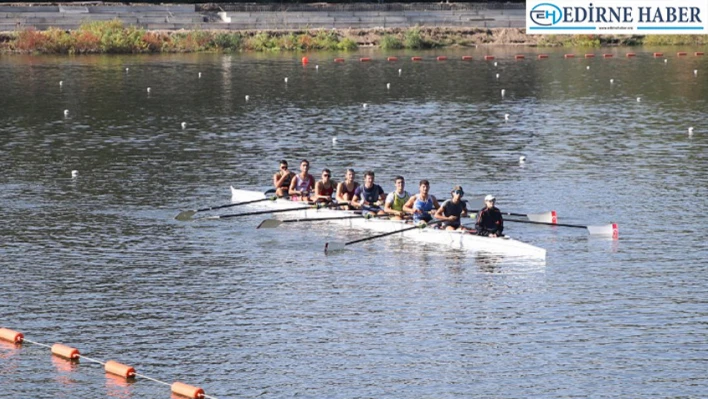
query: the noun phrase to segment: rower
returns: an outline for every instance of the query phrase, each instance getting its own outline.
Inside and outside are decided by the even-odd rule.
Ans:
[[[419,182],[419,193],[412,196],[406,203],[403,208],[403,211],[413,214],[413,220],[415,223],[424,222],[430,222],[433,216],[429,213],[434,209],[438,209],[440,206],[436,198],[429,194],[429,181],[424,179]]]
[[[478,213],[475,226],[478,235],[492,237],[503,237],[503,220],[502,215],[499,209],[495,207],[496,200],[493,195],[487,195],[484,200],[485,202],[485,207],[481,209]]]
[[[315,182],[313,176],[308,173],[309,169],[309,161],[303,159],[300,164],[300,174],[295,175],[291,182],[289,189],[290,199],[294,201],[310,201],[309,197],[314,187]]]
[[[404,219],[406,214],[403,210],[403,207],[410,197],[410,194],[405,189],[405,179],[401,176],[396,176],[394,180],[395,184],[395,191],[389,193],[385,200],[384,209],[385,212],[390,215],[390,219],[395,220],[400,220]]]
[[[379,206],[384,202],[385,198],[383,189],[378,185],[374,183],[375,175],[373,171],[366,171],[364,174],[364,184],[356,189],[351,204],[354,206],[362,210],[365,214],[372,213],[379,215],[384,215],[385,213]]]
[[[345,177],[344,181],[338,184],[335,198],[338,203],[348,203],[353,200],[355,191],[359,187],[359,183],[355,181],[355,171],[350,168],[346,170]],[[355,209],[352,207],[346,206],[340,209]]]
[[[435,219],[442,220],[441,227],[447,230],[464,230],[460,221],[461,217],[466,217],[468,214],[466,203],[462,201],[462,197],[464,194],[462,187],[458,185],[453,188],[451,192],[451,198],[443,202],[434,215]]]
[[[325,203],[329,203],[333,200],[332,196],[335,190],[336,183],[331,179],[331,173],[329,169],[325,168],[322,172],[322,179],[315,184],[313,200],[317,202]]]
[[[276,196],[281,197],[287,196],[292,178],[296,175],[288,169],[288,162],[285,160],[280,160],[280,170],[273,175],[273,184],[276,191]]]

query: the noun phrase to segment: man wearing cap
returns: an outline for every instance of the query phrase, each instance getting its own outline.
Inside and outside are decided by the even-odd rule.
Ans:
[[[503,220],[502,215],[499,209],[495,207],[496,198],[492,195],[487,195],[485,198],[485,207],[478,212],[475,226],[478,236],[499,237],[503,236]]]
[[[445,200],[435,213],[434,217],[438,220],[443,220],[440,226],[448,230],[456,230],[462,228],[460,218],[468,215],[468,211],[466,207],[466,203],[461,200],[461,199],[464,194],[462,187],[458,185],[453,188],[451,192],[451,199]]]

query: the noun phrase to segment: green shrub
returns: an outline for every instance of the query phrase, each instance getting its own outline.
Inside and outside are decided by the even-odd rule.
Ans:
[[[417,28],[412,28],[406,31],[404,35],[404,41],[403,43],[405,48],[410,49],[419,49],[424,48],[425,44],[420,29],[416,27]]]
[[[356,50],[358,47],[357,43],[353,40],[349,38],[344,38],[338,43],[337,48],[339,50],[347,51]]]
[[[397,37],[387,34],[382,37],[380,44],[380,48],[384,50],[394,50],[403,48],[403,43]]]
[[[232,52],[240,50],[241,46],[242,39],[240,34],[236,33],[227,33],[223,32],[215,35],[213,39],[213,46],[218,49],[220,49],[225,52]]]

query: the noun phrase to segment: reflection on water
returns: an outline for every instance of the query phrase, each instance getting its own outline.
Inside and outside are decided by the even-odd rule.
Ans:
[[[120,360],[157,379],[198,384],[217,397],[470,397],[567,397],[571,396],[706,397],[703,328],[707,246],[702,234],[707,224],[708,60],[698,57],[654,59],[649,48],[632,58],[566,60],[556,51],[546,60],[536,60],[531,48],[526,61],[512,61],[519,48],[503,49],[463,49],[475,59],[464,63],[454,50],[448,50],[449,61],[351,63],[332,64],[330,54],[310,55],[310,65],[304,68],[296,55],[203,55],[67,57],[3,57],[0,66],[0,204],[5,216],[1,236],[0,323],[42,343],[64,342],[95,358]],[[411,193],[421,178],[431,180],[431,192],[445,199],[453,185],[462,185],[469,199],[494,194],[502,211],[525,213],[557,210],[561,224],[620,223],[620,241],[588,236],[585,230],[522,224],[507,225],[509,236],[548,249],[546,262],[473,253],[391,237],[366,242],[334,256],[323,255],[324,242],[365,238],[372,233],[327,223],[255,230],[267,215],[187,224],[172,219],[179,210],[230,203],[229,185],[258,191],[267,188],[280,159],[310,159],[314,172],[326,167],[340,180],[346,167],[375,170],[377,183],[392,191],[394,175],[405,175]],[[128,386],[107,378],[98,365],[61,363],[36,347],[0,348],[0,372],[7,388],[21,397],[159,397],[168,394],[162,385],[139,380]],[[498,64],[480,61],[488,50],[498,56]],[[417,55],[400,51],[401,60]]]

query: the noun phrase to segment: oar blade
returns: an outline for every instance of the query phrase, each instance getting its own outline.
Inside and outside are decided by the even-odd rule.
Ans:
[[[549,211],[549,212],[534,214],[531,213],[527,214],[527,217],[530,221],[535,222],[547,223],[556,224],[557,222],[557,218],[556,211]]]
[[[179,221],[188,221],[192,220],[192,216],[194,216],[197,212],[193,210],[188,210],[190,211],[183,211],[176,215],[175,219]]]
[[[342,242],[327,242],[326,241],[324,250],[325,254],[328,254],[335,251],[341,251],[345,249],[346,248],[346,244]]]
[[[618,239],[619,236],[618,225],[616,223],[604,225],[587,226],[590,235],[606,236],[610,236],[614,239]]]
[[[283,221],[276,219],[267,219],[263,221],[257,226],[257,229],[266,228],[276,228],[280,226],[283,222]]]

